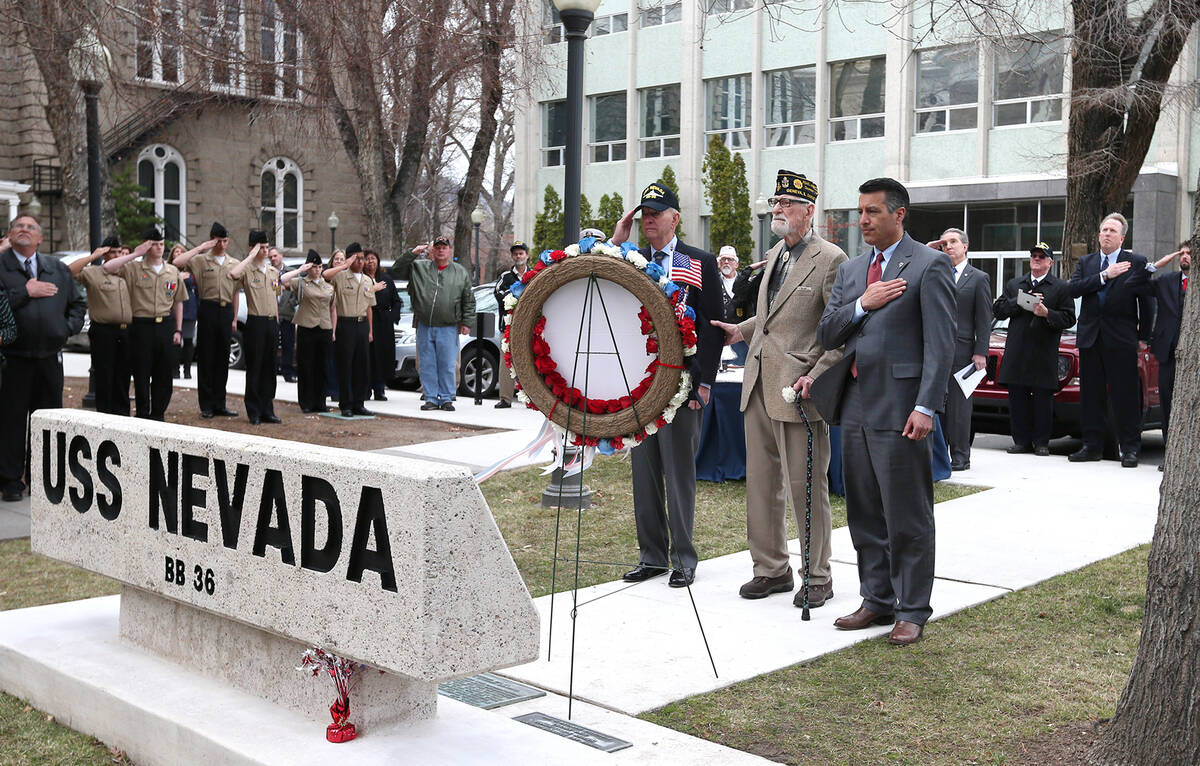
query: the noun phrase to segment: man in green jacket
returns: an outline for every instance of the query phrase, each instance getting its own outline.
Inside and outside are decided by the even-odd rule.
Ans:
[[[408,291],[412,300],[417,339],[417,357],[420,379],[425,399],[421,410],[455,410],[452,401],[456,389],[455,372],[459,348],[457,334],[468,334],[475,319],[475,305],[470,276],[464,267],[451,261],[450,240],[444,236],[438,236],[429,247],[420,246],[396,258],[392,273],[398,278],[408,280]],[[428,248],[431,254],[429,259],[418,258]]]

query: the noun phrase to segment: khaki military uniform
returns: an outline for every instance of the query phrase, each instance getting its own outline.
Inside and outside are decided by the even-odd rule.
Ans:
[[[133,374],[137,417],[162,420],[171,398],[173,374],[178,366],[178,349],[173,342],[174,333],[179,330],[172,308],[187,299],[188,291],[176,266],[164,262],[157,273],[143,258],[125,264],[119,272],[129,288],[132,318],[129,334],[131,367]]]
[[[240,286],[230,273],[239,260],[226,253],[221,264],[211,253],[193,256],[186,266],[192,274],[200,300],[197,317],[196,349],[198,402],[202,413],[220,412],[226,410],[226,391],[228,372],[228,363],[235,313],[233,302]]]
[[[247,317],[242,336],[242,345],[245,357],[245,399],[247,415],[250,421],[256,423],[275,417],[273,404],[276,391],[276,357],[279,342],[278,321],[278,298],[280,291],[279,271],[264,261],[264,267],[260,269],[257,263],[251,262],[242,274],[239,283],[243,290],[247,306]]]
[[[130,410],[128,394],[131,374],[129,355],[129,326],[132,321],[132,309],[128,284],[120,274],[110,274],[98,263],[84,268],[77,278],[86,290],[90,320],[88,332],[90,353],[92,358],[94,391],[97,411],[109,414],[128,415]]]
[[[367,276],[354,273],[347,269],[337,273],[332,282],[336,301],[337,319],[335,350],[339,381],[339,405],[343,413],[365,411],[364,405],[370,377],[368,311],[375,303],[372,280]]]
[[[334,300],[334,286],[322,278],[313,279],[303,277],[293,282],[292,289],[298,291],[298,307],[293,321],[297,328],[296,347],[296,364],[299,407],[305,412],[321,412],[327,410],[325,399],[328,382],[326,378],[326,362],[332,338],[332,324],[330,308]]]

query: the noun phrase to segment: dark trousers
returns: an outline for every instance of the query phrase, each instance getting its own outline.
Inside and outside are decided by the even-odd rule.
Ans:
[[[135,396],[135,416],[162,421],[169,404],[173,389],[173,375],[177,367],[177,348],[173,345],[174,319],[169,315],[161,320],[134,318],[129,330],[129,335]]]
[[[363,408],[368,388],[369,368],[369,334],[368,325],[365,319],[361,322],[339,317],[336,334],[335,349],[339,388],[339,405],[342,410]]]
[[[685,404],[677,410],[673,421],[645,439],[632,450],[632,482],[635,518],[641,563],[658,567],[696,568],[698,557],[693,542],[696,479],[695,458],[699,444],[701,411],[688,409]]]
[[[846,487],[847,520],[857,557],[862,605],[879,614],[894,614],[895,618],[923,625],[931,615],[930,600],[934,576],[935,546],[933,487],[929,438],[914,442],[897,431],[873,429],[851,421],[862,408],[856,383],[848,383],[842,410],[842,456]]]
[[[128,354],[129,348],[129,325],[93,323],[88,331],[96,410],[101,413],[128,416],[130,412],[129,401],[130,370]]]
[[[1080,350],[1080,377],[1082,429],[1084,445],[1098,452],[1103,449],[1108,423],[1108,408],[1110,404],[1115,421],[1118,443],[1122,454],[1139,452],[1141,444],[1142,412],[1136,348],[1113,348],[1106,346],[1102,337],[1092,347]]]
[[[969,355],[960,365],[956,360],[947,389],[946,407],[941,419],[944,434],[952,462],[957,464],[970,462],[970,433],[973,410],[973,398],[964,397],[955,377],[954,373],[966,366],[970,359]]]
[[[1047,446],[1051,436],[1053,417],[1053,390],[1019,385],[1009,385],[1010,429],[1014,444],[1021,446]]]
[[[196,349],[198,402],[201,412],[209,412],[226,408],[226,393],[230,345],[232,337],[232,324],[235,316],[232,303],[222,307],[217,302],[201,300],[198,310]]]
[[[318,328],[309,328],[301,326],[297,328],[296,358],[298,403],[302,410],[309,411],[320,410],[326,406],[326,361],[331,345],[331,330]]]
[[[1176,359],[1173,351],[1170,360],[1166,363],[1160,363],[1158,376],[1162,417],[1162,431],[1164,439],[1164,444],[1168,435],[1170,414],[1172,405]]]
[[[276,351],[279,335],[276,317],[249,315],[245,323],[242,338],[243,351],[246,363],[245,392],[244,396],[247,416],[252,420],[275,415],[273,405],[276,389]]]
[[[279,332],[280,354],[278,370],[281,375],[290,376],[296,375],[295,358],[296,327],[291,321],[282,319],[278,320]]]
[[[0,484],[6,489],[19,489],[22,482],[28,475],[29,415],[37,409],[62,408],[63,370],[59,355],[42,357],[7,356],[7,364],[0,382]]]

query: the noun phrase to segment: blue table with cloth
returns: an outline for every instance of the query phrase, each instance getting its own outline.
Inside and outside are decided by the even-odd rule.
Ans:
[[[744,421],[740,406],[742,387],[742,369],[733,369],[719,373],[712,388],[709,405],[703,410],[699,449],[696,457],[697,479],[719,483],[729,480],[744,480],[746,476],[746,459]],[[934,482],[946,479],[951,475],[949,454],[938,417],[934,418],[934,429],[929,438],[932,455],[932,470]],[[842,468],[840,427],[834,426],[830,428],[831,457],[829,475],[830,490],[834,495],[844,496],[844,480]]]

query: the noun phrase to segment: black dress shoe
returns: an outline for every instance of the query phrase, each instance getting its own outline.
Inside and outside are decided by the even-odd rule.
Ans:
[[[260,417],[250,417],[249,422],[253,425],[260,425],[262,421]]]
[[[238,412],[235,411],[228,408],[222,408],[213,410],[215,415],[230,417],[234,417],[238,416]]]
[[[4,489],[2,497],[3,501],[8,502],[17,502],[23,499],[23,489],[10,487]]]
[[[1127,452],[1122,456],[1121,461],[1122,467],[1138,467],[1138,454],[1135,452]]]
[[[373,397],[375,401],[387,401],[388,399],[386,395],[382,393],[376,393]]]
[[[266,415],[262,416],[261,420],[266,423],[271,424],[279,424],[282,422],[280,418],[272,414],[273,415]]]
[[[1013,444],[1005,451],[1009,454],[1028,454],[1034,452],[1034,448],[1030,445]]]
[[[1087,446],[1084,447],[1068,456],[1069,462],[1087,462],[1100,461],[1103,457],[1102,452],[1093,450]]]
[[[951,462],[951,471],[964,471],[970,469],[970,461],[964,462]]]
[[[500,400],[495,406],[496,409],[512,408],[512,404],[508,401]]]
[[[342,417],[347,418],[353,417],[353,412],[349,409],[343,408],[340,413]]]
[[[311,414],[315,412],[316,412],[316,410],[309,408],[305,407],[301,407],[300,409],[302,413],[307,414]]]
[[[1033,451],[1036,456],[1050,456],[1050,451],[1047,445],[1041,445],[1035,447]]]
[[[643,564],[639,564],[638,566],[623,575],[622,579],[627,582],[641,582],[666,574],[669,570],[664,567],[657,567]]]
[[[283,380],[288,383],[297,383],[297,378],[293,375],[288,375],[283,375]]]
[[[364,407],[360,407],[352,408],[352,414],[358,416],[372,416],[374,413],[368,410]]]
[[[202,419],[211,419],[214,417],[214,413],[211,411],[202,410],[200,414]]]
[[[695,576],[695,568],[679,568],[672,570],[669,580],[668,585],[673,588],[680,588],[689,586],[694,582]]]
[[[317,413],[325,413],[330,412],[330,408],[327,406],[322,405],[322,406],[316,408],[311,411]]]

